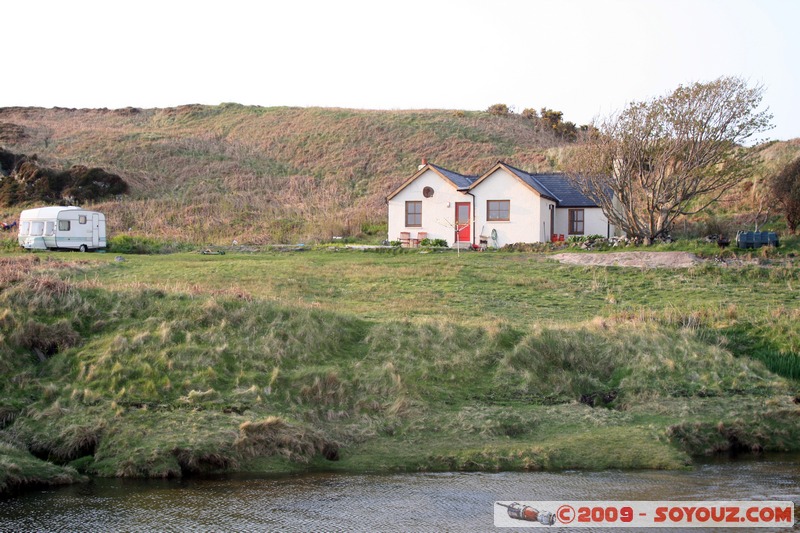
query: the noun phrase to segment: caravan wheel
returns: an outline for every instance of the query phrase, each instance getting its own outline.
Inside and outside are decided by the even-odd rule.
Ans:
[[[82,245],[79,247],[79,251],[82,252],[86,252],[88,249],[86,245]]]

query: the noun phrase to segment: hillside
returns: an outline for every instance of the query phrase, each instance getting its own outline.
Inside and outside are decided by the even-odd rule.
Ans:
[[[16,153],[37,154],[41,163],[56,167],[78,164],[102,167],[123,177],[131,186],[131,197],[115,205],[99,205],[108,213],[112,232],[126,231],[198,242],[227,242],[232,239],[255,244],[300,239],[324,239],[334,235],[353,235],[385,222],[384,196],[415,171],[422,156],[464,172],[477,172],[504,157],[528,168],[547,170],[554,168],[558,142],[551,134],[537,130],[534,122],[518,115],[496,116],[481,112],[426,111],[360,111],[340,109],[264,108],[227,104],[216,106],[189,105],[170,109],[74,110],[68,109],[0,108],[0,143]]]
[[[190,105],[166,109],[82,109],[0,108],[0,145],[15,153],[36,154],[41,163],[58,169],[74,165],[97,166],[119,175],[130,184],[132,194],[117,203],[96,205],[107,213],[111,234],[127,233],[198,243],[228,244],[232,239],[251,244],[324,240],[334,236],[372,235],[376,241],[385,237],[385,195],[414,172],[422,157],[464,173],[479,173],[501,158],[533,172],[558,169],[570,148],[538,122],[515,114],[499,116],[486,112],[442,111],[368,111],[316,108],[269,108],[224,104],[217,106]],[[800,153],[800,140],[757,146],[767,162],[764,174]],[[734,207],[748,202],[746,185],[733,198]],[[2,214],[13,217],[13,209]]]

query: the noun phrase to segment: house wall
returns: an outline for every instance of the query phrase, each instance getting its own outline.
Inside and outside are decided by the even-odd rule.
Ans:
[[[605,237],[609,236],[608,220],[600,208],[578,208],[584,210],[584,236],[600,234]],[[562,234],[569,237],[569,208],[558,208],[556,212],[556,234]],[[612,226],[611,236],[614,235]]]
[[[540,242],[542,233],[541,216],[542,211],[547,209],[546,202],[541,201],[540,196],[517,178],[500,167],[491,175],[471,190],[476,199],[476,239],[481,235],[489,236],[493,230],[497,230],[497,246],[501,247],[507,244],[526,242]],[[487,221],[487,200],[510,200],[509,221]],[[545,221],[549,225],[549,211],[545,215]],[[494,243],[490,240],[489,245],[493,247]]]
[[[400,233],[406,231],[410,233],[412,239],[417,237],[419,232],[427,232],[429,239],[445,239],[451,247],[455,241],[455,231],[454,226],[456,202],[471,202],[472,196],[459,192],[449,181],[445,180],[432,170],[427,170],[394,197],[388,201],[388,240],[396,240],[400,238]],[[422,201],[422,227],[405,227],[405,201]],[[427,185],[434,189],[434,195],[430,198],[425,198],[422,191]]]

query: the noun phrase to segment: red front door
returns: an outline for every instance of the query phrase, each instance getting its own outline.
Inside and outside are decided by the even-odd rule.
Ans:
[[[471,230],[470,203],[455,203],[455,210],[456,241],[470,243],[471,241]]]

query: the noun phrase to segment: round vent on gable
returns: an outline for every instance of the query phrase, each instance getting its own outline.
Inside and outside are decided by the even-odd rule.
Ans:
[[[433,188],[428,186],[427,186],[423,188],[423,196],[426,198],[430,198],[433,196],[434,192]]]

